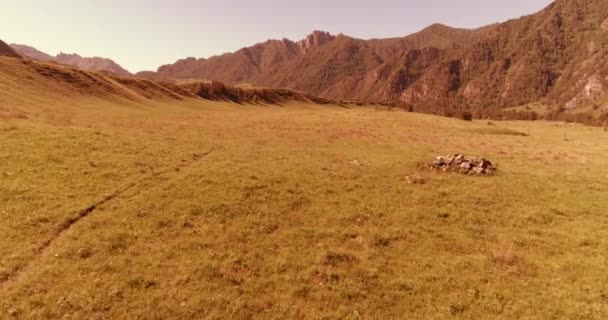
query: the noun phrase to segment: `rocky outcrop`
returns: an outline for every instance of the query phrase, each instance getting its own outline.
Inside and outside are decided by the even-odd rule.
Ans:
[[[444,172],[452,172],[467,175],[486,176],[496,174],[496,169],[492,163],[492,162],[484,158],[468,158],[461,154],[454,154],[456,155],[442,156],[437,157],[429,166],[432,169]]]
[[[297,42],[297,45],[305,51],[308,51],[315,48],[322,46],[331,41],[335,39],[336,37],[328,32],[319,31],[315,31],[304,39]]]

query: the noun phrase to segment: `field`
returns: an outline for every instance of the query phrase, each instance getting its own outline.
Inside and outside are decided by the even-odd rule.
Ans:
[[[112,102],[93,98],[38,106],[25,103],[0,109],[0,319],[604,319],[608,316],[608,133],[604,129],[545,122],[474,122],[365,107],[289,103],[282,106],[239,105],[191,100],[167,103]],[[499,174],[490,178],[437,173],[418,165],[439,156],[457,152],[488,158],[498,164]]]

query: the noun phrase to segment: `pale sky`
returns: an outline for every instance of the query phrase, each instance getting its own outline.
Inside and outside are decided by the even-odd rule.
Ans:
[[[6,42],[30,45],[52,55],[62,52],[111,58],[130,71],[155,70],[159,66],[187,57],[207,57],[236,50],[265,40],[286,38],[298,40],[315,30],[328,31],[335,34],[341,33],[362,39],[405,36],[433,23],[441,23],[455,27],[473,28],[533,13],[550,4],[552,0],[297,0],[53,0],[1,0],[0,38]]]

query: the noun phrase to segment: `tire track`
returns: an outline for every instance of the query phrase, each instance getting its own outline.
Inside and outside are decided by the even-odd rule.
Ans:
[[[206,157],[216,150],[212,148],[208,151],[200,154],[194,153],[190,161],[184,161],[174,166],[151,174],[127,185],[111,194],[106,196],[88,207],[77,212],[77,214],[60,224],[51,237],[45,241],[34,250],[34,254],[30,261],[13,269],[7,277],[0,278],[0,292],[17,283],[21,275],[33,267],[34,263],[44,255],[55,241],[79,222],[95,212],[97,208],[121,196],[130,190],[144,185],[151,180],[165,174],[183,169],[192,165]]]

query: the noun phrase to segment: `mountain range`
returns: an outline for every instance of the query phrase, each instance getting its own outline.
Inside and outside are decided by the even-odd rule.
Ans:
[[[540,12],[501,23],[474,29],[459,29],[436,24],[406,37],[364,40],[317,30],[301,41],[281,40],[270,40],[237,51],[209,58],[188,58],[159,67],[157,71],[138,72],[134,77],[163,82],[182,82],[186,80],[215,80],[231,85],[248,85],[257,87],[290,89],[326,99],[385,102],[396,102],[411,110],[451,115],[456,113],[469,112],[478,117],[495,116],[507,110],[529,110],[530,104],[547,106],[542,112],[583,112],[596,116],[608,112],[608,0],[557,0]],[[12,54],[76,66],[82,69],[110,71],[122,76],[132,75],[110,59],[92,58],[61,54],[54,57],[27,46],[12,45]],[[8,50],[4,44],[0,50]]]
[[[36,60],[47,61],[51,61],[62,64],[74,66],[87,71],[106,71],[115,73],[122,76],[131,76],[132,74],[111,59],[98,57],[82,57],[77,54],[69,54],[61,53],[55,56],[52,56],[33,47],[25,45],[11,44],[10,46],[14,51],[19,53],[23,56]]]
[[[289,88],[331,99],[390,101],[398,100],[411,107],[433,112],[468,109],[480,114],[494,112],[506,108],[538,103],[561,109],[581,109],[608,110],[608,104],[604,98],[608,95],[608,0],[557,0],[538,13],[501,23],[472,30],[451,28],[437,23],[417,33],[401,38],[362,40],[342,35],[334,36],[325,32],[315,32],[302,41],[272,40],[209,59],[188,58],[161,67],[155,72],[138,73],[137,76],[160,80],[191,79],[211,79],[233,84],[249,83],[256,86]]]
[[[344,35],[336,36],[317,30],[301,41],[281,40],[272,40],[230,53],[206,59],[187,58],[170,65],[161,66],[156,73],[138,73],[137,76],[160,80],[189,79],[211,79],[233,84],[247,83],[258,86],[271,87],[286,87],[333,99],[376,100],[388,101],[399,98],[398,88],[407,86],[407,80],[403,75],[419,73],[425,66],[438,59],[445,51],[460,48],[472,43],[491,28],[484,28],[477,30],[454,29],[440,24],[435,24],[415,34],[401,38],[366,40],[357,39]]]

